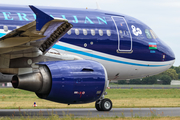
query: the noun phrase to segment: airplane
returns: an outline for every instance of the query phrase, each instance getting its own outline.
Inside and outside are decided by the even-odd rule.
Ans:
[[[156,35],[152,29],[142,22],[137,19],[130,16],[114,12],[105,11],[97,9],[81,9],[54,7],[36,7],[32,5],[28,6],[12,5],[0,5],[0,82],[11,82],[14,88],[26,90],[34,92],[40,98],[60,103],[69,104],[79,104],[95,102],[95,108],[99,111],[110,111],[113,105],[111,100],[105,97],[107,88],[110,80],[118,81],[117,80],[141,78],[151,76],[162,72],[170,68],[173,64],[175,60],[175,56],[170,47],[166,44]]]

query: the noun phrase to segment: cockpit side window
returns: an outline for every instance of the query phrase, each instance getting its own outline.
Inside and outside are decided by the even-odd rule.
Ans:
[[[152,39],[152,37],[148,29],[145,29],[145,32],[146,36],[148,39]]]
[[[154,39],[158,38],[156,34],[155,34],[153,30],[150,30],[150,32]]]

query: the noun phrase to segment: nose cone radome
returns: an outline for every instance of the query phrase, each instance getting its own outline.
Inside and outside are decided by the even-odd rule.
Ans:
[[[161,47],[163,48],[160,48],[161,52],[166,56],[163,56],[164,61],[171,61],[175,60],[175,55],[173,51],[168,45],[161,41]]]
[[[167,56],[168,54],[168,59],[171,60],[175,60],[175,55],[171,48],[170,47],[166,48],[168,49]]]

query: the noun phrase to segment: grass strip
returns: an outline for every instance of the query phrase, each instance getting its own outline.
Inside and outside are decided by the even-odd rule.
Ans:
[[[141,108],[148,107],[148,108],[153,107],[180,107],[180,99],[179,101],[180,95],[180,89],[109,89],[107,90],[108,94],[108,95],[104,96],[111,99],[113,103],[113,108],[133,108],[137,107]],[[58,108],[93,108],[95,103],[69,105],[58,103],[53,102],[38,98],[35,94],[35,93],[17,89],[11,88],[0,88],[0,109],[37,109]],[[33,107],[33,106],[34,101],[35,102],[37,103],[37,107]]]

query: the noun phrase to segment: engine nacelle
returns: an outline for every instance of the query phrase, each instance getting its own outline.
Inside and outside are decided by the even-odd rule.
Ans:
[[[75,61],[59,61],[57,62],[53,61],[49,62],[45,62],[38,64],[40,65],[39,72],[35,73],[26,74],[22,75],[14,76],[12,81],[13,87],[26,90],[33,91],[35,92],[38,97],[52,101],[63,103],[72,104],[87,103],[95,101],[99,99],[102,95],[106,89],[108,82],[107,73],[104,67],[99,63],[94,61],[88,60],[77,60]]]

